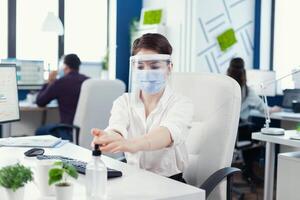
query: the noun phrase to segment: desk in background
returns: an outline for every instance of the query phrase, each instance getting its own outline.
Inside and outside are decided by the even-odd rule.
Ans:
[[[294,130],[289,130],[291,131],[285,131],[285,135],[283,136],[274,136],[261,134],[260,132],[254,133],[252,135],[252,139],[261,141],[266,142],[265,163],[265,168],[264,187],[264,200],[269,200],[273,199],[274,179],[275,158],[275,144],[285,145],[287,146],[300,148],[300,141],[296,140],[291,140],[290,137],[297,134],[298,133]]]
[[[7,123],[2,125],[2,137],[9,137],[15,134],[19,136],[22,135],[33,135],[34,132],[38,127],[47,123],[59,123],[58,107],[57,103],[51,103],[46,106],[48,107],[39,107],[35,104],[29,104],[28,102],[24,101],[20,101],[19,105],[20,107],[20,116],[21,120],[19,122]]]
[[[119,170],[123,172],[123,176],[119,178],[108,180],[108,199],[113,200],[130,200],[135,199],[152,200],[156,199],[165,200],[169,200],[173,199],[180,200],[205,200],[205,191],[189,185],[167,178],[158,175],[148,171],[144,170],[138,168],[102,155],[102,157],[107,167]],[[89,161],[91,157],[91,151],[75,145],[71,143],[68,143],[59,148],[45,149],[45,154],[61,155],[85,161]],[[23,153],[27,150],[24,148],[7,148],[1,147],[0,151],[2,162],[5,157],[14,158],[21,158],[22,163],[27,164],[34,164],[32,159],[24,159]],[[85,198],[84,176],[80,175],[74,186],[74,200],[85,200]],[[24,200],[40,200],[39,194],[36,187],[32,182],[26,187]],[[47,200],[55,200],[55,197],[51,197]],[[0,192],[1,194],[1,187]]]
[[[284,112],[278,112],[270,114],[270,119],[273,120],[279,120],[280,122],[280,127],[286,130],[294,130],[296,129],[298,124],[300,121],[300,113],[286,112],[282,111]],[[263,113],[262,113],[256,110],[252,110],[250,113],[250,116],[252,117],[263,118],[264,120],[265,116]]]
[[[20,101],[19,105],[20,107],[20,112],[29,112],[33,111],[34,112],[42,112],[41,125],[44,125],[46,123],[47,119],[47,112],[50,110],[54,110],[58,108],[58,104],[54,102],[49,104],[45,107],[39,107],[35,104],[31,104],[25,101]]]
[[[284,121],[296,122],[300,122],[300,113],[286,112],[282,111],[284,112],[278,112],[270,114],[270,118],[273,119]],[[256,110],[252,110],[250,113],[250,116],[253,117],[265,118],[265,115],[262,113]]]
[[[298,124],[300,121],[300,113],[286,112],[282,111],[284,112],[279,112],[273,113],[270,115],[271,121],[272,119],[277,120],[281,121],[280,122],[280,127],[286,130],[294,130],[297,128]],[[289,146],[284,145],[280,145],[280,153],[296,151],[300,151],[300,148],[297,148]],[[255,110],[252,110],[249,116],[261,118],[265,118],[263,113],[261,113]]]

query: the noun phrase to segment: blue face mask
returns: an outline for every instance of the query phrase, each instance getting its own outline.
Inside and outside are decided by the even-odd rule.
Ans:
[[[148,94],[155,94],[161,91],[165,86],[165,75],[163,71],[161,70],[137,70],[136,73],[136,79],[139,89]]]

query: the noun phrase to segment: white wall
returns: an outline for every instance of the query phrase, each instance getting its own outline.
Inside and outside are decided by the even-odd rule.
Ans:
[[[284,76],[292,72],[293,69],[300,69],[300,55],[299,51],[300,41],[300,32],[299,19],[300,15],[299,11],[300,5],[300,0],[290,0],[288,1],[276,1],[275,18],[274,43],[274,69],[277,74],[277,78]],[[278,93],[281,89],[294,88],[294,83],[291,76],[279,82]],[[296,78],[297,82],[300,80]]]
[[[116,50],[117,46],[116,44],[117,36],[116,38],[117,26],[117,0],[110,0],[109,5],[109,39],[108,43],[109,49],[108,48],[109,54],[109,64],[108,62],[109,68],[109,79],[115,79],[116,77]]]
[[[263,0],[265,1],[261,1],[261,18],[260,37],[260,64],[259,68],[263,70],[269,70],[270,68],[270,58],[271,38],[271,22],[272,4],[272,0]]]
[[[143,0],[143,6],[147,8],[152,7],[156,8],[160,7],[164,8],[166,12],[167,30],[167,36],[174,48],[174,53],[173,55],[175,71],[208,72],[225,72],[232,57],[240,56],[244,59],[248,68],[253,68],[254,23],[255,7],[254,0],[245,0],[241,1],[231,0],[183,0],[179,1],[169,0]],[[225,52],[221,51],[216,38],[220,34],[229,28],[234,28],[238,42],[232,47]]]

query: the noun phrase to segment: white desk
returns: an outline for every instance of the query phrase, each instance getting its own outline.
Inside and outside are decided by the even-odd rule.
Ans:
[[[48,111],[58,109],[58,106],[56,102],[48,104],[46,107],[39,107],[35,104],[31,104],[25,101],[20,101],[19,103],[20,111],[20,115],[27,112],[41,112],[42,114],[41,118],[40,119],[40,125],[44,125],[46,123]],[[2,136],[3,138],[12,136],[11,135],[12,127],[11,123],[6,123],[2,125]]]
[[[300,122],[300,113],[284,112],[275,112],[277,113],[272,113],[270,116],[271,119],[283,120],[285,121]],[[263,113],[260,113],[260,112],[256,110],[252,110],[250,113],[250,116],[263,118],[265,117]]]
[[[168,199],[185,200],[205,200],[205,191],[189,185],[160,176],[155,174],[129,165],[107,157],[103,157],[104,161],[108,167],[119,170],[123,172],[123,177],[109,180],[108,183],[108,200],[150,200],[157,199],[164,200]],[[46,149],[45,154],[49,154],[62,155],[85,161],[89,161],[92,153],[88,150],[70,143],[68,143],[60,148]],[[28,162],[28,158],[24,160],[23,152],[27,149],[21,148],[8,148],[0,147],[0,161],[6,156],[20,158],[25,163],[32,163],[34,161]],[[38,197],[40,196],[35,185],[32,183],[25,188],[25,200],[55,200],[55,197]],[[84,176],[80,175],[79,179],[74,186],[74,200],[85,200]],[[0,195],[3,192],[0,187]],[[2,194],[0,199],[2,200]]]
[[[264,187],[264,200],[271,200],[273,199],[274,179],[274,175],[275,155],[275,144],[285,145],[293,147],[300,147],[300,141],[298,140],[291,140],[290,137],[297,134],[295,130],[291,130],[289,131],[285,131],[285,135],[283,136],[273,136],[261,134],[260,132],[252,134],[252,139],[258,140],[266,142],[265,164],[265,168]]]

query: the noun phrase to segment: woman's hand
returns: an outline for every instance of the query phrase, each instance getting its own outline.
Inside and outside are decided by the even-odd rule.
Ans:
[[[53,83],[56,79],[58,72],[56,71],[51,71],[49,74],[48,78],[48,82],[49,84]]]
[[[91,133],[94,137],[91,145],[92,145],[93,148],[95,144],[99,144],[101,146],[105,146],[113,142],[123,139],[123,138],[120,134],[112,132],[109,133],[100,129],[93,129],[92,128]]]
[[[106,145],[100,147],[100,150],[104,152],[116,153],[120,152],[124,152],[135,153],[138,151],[139,151],[139,142],[135,140],[131,139],[127,139],[121,138],[123,139],[113,141],[109,143]]]
[[[108,133],[108,132],[98,129],[92,129],[91,133],[94,137],[92,144],[91,144],[93,148],[95,144],[99,144],[100,146],[100,150],[104,152],[114,153],[121,152],[127,152],[134,153],[138,151],[138,144],[139,144],[138,140],[131,139],[133,140],[124,139],[120,134],[113,132]]]

